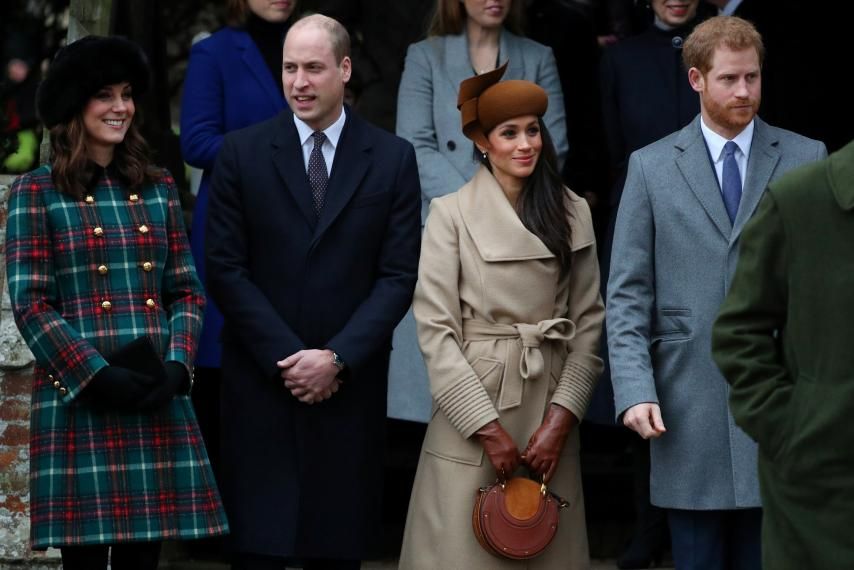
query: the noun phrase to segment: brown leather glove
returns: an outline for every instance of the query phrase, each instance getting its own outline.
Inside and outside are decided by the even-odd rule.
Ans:
[[[572,428],[578,423],[578,419],[568,410],[556,404],[551,404],[540,426],[531,437],[525,450],[522,455],[522,460],[528,465],[532,472],[543,477],[545,482],[550,481],[556,470],[565,441]]]
[[[496,419],[483,426],[476,434],[498,476],[502,481],[512,476],[521,461],[518,448],[512,438],[504,429]]]

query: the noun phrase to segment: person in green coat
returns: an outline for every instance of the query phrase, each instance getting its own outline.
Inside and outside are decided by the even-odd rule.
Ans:
[[[740,257],[733,283],[713,328],[713,357],[731,386],[730,407],[736,423],[758,442],[760,487],[764,511],[762,538],[764,567],[777,570],[812,568],[826,570],[854,568],[854,431],[849,424],[854,414],[854,220],[854,141],[826,159],[807,165],[772,183],[756,214],[743,232]]]

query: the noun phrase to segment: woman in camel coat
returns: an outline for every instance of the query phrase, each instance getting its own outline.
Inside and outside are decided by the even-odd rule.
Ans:
[[[504,68],[462,82],[460,96],[464,132],[482,152],[482,165],[471,181],[455,193],[433,200],[426,225],[414,305],[421,348],[427,365],[434,404],[410,502],[400,568],[587,568],[589,563],[579,465],[578,418],[582,418],[602,366],[597,354],[603,316],[594,238],[588,204],[560,184],[553,148],[541,120],[548,102],[544,90],[525,80],[498,82]],[[470,521],[476,490],[526,464],[533,476],[545,476],[551,490],[568,500],[571,506],[561,511],[558,535],[542,555],[529,561],[504,560],[487,553],[475,539]]]

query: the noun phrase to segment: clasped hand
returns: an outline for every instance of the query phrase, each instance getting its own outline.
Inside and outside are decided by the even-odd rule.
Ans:
[[[308,404],[318,403],[329,398],[338,391],[341,381],[335,377],[339,371],[333,363],[332,351],[328,350],[309,349],[300,351],[282,360],[277,362],[284,385],[299,401]]]
[[[551,480],[559,464],[559,459],[569,432],[578,421],[572,413],[560,406],[552,404],[541,424],[531,437],[523,453],[520,454],[518,448],[512,438],[496,419],[475,432],[499,478],[504,479],[511,476],[521,463],[525,463],[533,473],[544,478],[545,483]]]

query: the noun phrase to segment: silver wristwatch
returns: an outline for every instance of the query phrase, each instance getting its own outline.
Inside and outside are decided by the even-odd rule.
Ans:
[[[339,356],[337,352],[332,351],[332,363],[338,368],[339,372],[344,370],[345,366],[343,359]]]

